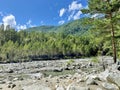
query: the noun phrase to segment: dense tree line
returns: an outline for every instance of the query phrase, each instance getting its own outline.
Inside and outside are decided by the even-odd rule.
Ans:
[[[1,27],[0,30],[0,62],[18,62],[36,60],[43,60],[54,59],[71,58],[75,58],[88,57],[100,55],[112,55],[111,40],[109,34],[108,35],[106,33],[101,34],[102,32],[102,30],[91,30],[93,29],[92,27],[89,31],[82,35],[76,35],[61,33],[50,32],[48,33],[42,32],[38,32],[32,31],[34,32],[28,32],[23,30],[19,31],[20,32],[13,30],[15,29],[3,30]],[[117,47],[118,52],[119,50],[120,43],[119,40],[120,32],[118,32],[116,41]],[[119,51],[117,55],[118,57],[119,55]],[[107,35],[107,37],[105,36]]]
[[[51,59],[71,58],[76,58],[88,56],[94,56],[98,54],[99,49],[102,42],[102,40],[100,40],[96,42],[96,39],[94,39],[94,35],[90,34],[84,35],[79,36],[79,35],[66,34],[62,33],[58,33],[50,32],[52,33],[38,32],[27,32],[23,30],[19,31],[20,32],[13,30],[15,29],[3,30],[1,27],[0,30],[0,61],[4,62],[5,61],[12,62],[25,61],[34,60]]]

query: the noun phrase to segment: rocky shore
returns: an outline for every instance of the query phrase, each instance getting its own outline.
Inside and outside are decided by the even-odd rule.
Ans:
[[[112,57],[108,57],[107,56],[103,57],[99,57],[99,62],[94,62],[90,59],[84,59],[64,60],[44,61],[25,62],[21,63],[20,63],[0,64],[0,90],[120,90],[120,63],[118,62],[115,64],[113,64],[113,62]]]

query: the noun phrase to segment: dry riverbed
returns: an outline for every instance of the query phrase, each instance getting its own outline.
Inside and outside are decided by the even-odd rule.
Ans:
[[[42,61],[26,62],[20,63],[0,64],[0,90],[120,90],[120,65],[114,64],[113,65],[112,58],[113,57],[109,57],[105,56],[107,57],[99,57],[99,62],[93,62],[92,59],[82,59],[66,60]],[[104,70],[105,67],[105,72]]]

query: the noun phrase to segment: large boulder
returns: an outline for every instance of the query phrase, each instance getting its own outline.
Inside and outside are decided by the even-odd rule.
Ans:
[[[106,71],[100,73],[98,76],[101,81],[106,81],[108,76],[110,72],[109,69],[104,70]]]
[[[103,84],[102,82],[102,87],[107,90],[119,90],[119,88],[114,84],[112,84],[105,82]]]
[[[86,84],[89,85],[98,85],[97,81],[100,81],[100,78],[96,75],[89,75],[85,78],[88,78],[86,80]]]
[[[96,80],[94,78],[90,77],[89,77],[86,82],[87,85],[97,85]]]
[[[120,89],[120,72],[119,71],[117,72],[112,72],[107,76],[107,80],[108,82],[116,84]]]

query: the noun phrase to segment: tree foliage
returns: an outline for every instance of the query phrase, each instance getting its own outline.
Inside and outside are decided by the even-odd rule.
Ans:
[[[101,31],[103,29],[106,33],[106,31],[110,31],[111,35],[112,45],[113,53],[114,63],[116,63],[116,54],[117,56],[116,51],[116,45],[115,34],[115,30],[117,30],[116,28],[116,24],[119,22],[120,18],[120,0],[88,0],[88,9],[83,9],[82,11],[83,13],[98,14],[103,15],[103,16],[99,18],[101,19],[100,21],[98,17],[97,20],[95,18],[95,22],[98,22],[96,23],[98,24],[94,25],[94,29],[97,25],[97,29],[98,27]],[[102,24],[102,29],[101,27]]]

